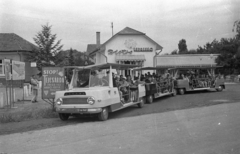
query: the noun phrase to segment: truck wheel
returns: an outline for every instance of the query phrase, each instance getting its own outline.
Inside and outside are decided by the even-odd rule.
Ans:
[[[145,102],[145,98],[140,98],[140,102],[138,103],[138,107],[141,108],[144,106]]]
[[[147,96],[147,102],[150,104],[154,103],[153,102],[153,97],[154,96],[151,95]]]
[[[98,119],[101,121],[106,121],[108,119],[109,111],[108,113],[108,108],[106,107],[107,108],[102,108],[102,110],[98,115]]]
[[[179,93],[180,95],[184,95],[185,91],[182,87],[180,90],[179,88]]]
[[[63,113],[59,113],[59,116],[62,121],[64,121],[68,120],[69,116],[69,114]]]

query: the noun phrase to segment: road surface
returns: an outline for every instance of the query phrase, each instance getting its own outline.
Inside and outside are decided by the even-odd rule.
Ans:
[[[240,84],[227,84],[225,90],[221,92],[212,91],[208,92],[209,91],[195,92],[189,93],[185,95],[178,95],[174,97],[171,96],[159,98],[154,101],[153,104],[146,104],[143,108],[139,109],[136,105],[110,114],[110,119],[116,119],[136,116],[149,114],[156,113],[164,113],[166,112],[180,110],[192,108],[198,108],[206,106],[210,106],[220,104],[227,104],[231,103],[240,102]],[[45,119],[39,119],[20,122],[2,123],[0,125],[0,135],[16,133],[42,129],[46,129],[52,127],[59,127],[69,125],[74,125],[82,123],[90,122],[90,123],[94,122],[98,122],[97,118],[91,118],[87,117],[85,118],[79,117],[81,118],[72,118],[67,121],[62,122],[59,118]],[[40,102],[43,103],[45,102]],[[33,104],[36,105],[38,104]]]
[[[91,122],[46,129],[0,136],[0,153],[39,154],[67,154],[75,153],[84,154],[92,154],[96,153],[101,154],[111,153],[122,154],[124,153],[129,154],[154,154],[158,153],[163,154],[167,153],[188,154],[216,154],[227,153],[240,154],[240,103],[227,103],[223,104],[205,107],[150,114],[125,118],[111,119],[104,122]]]

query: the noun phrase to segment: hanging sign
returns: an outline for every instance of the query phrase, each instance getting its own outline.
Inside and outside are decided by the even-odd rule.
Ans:
[[[54,99],[55,95],[55,92],[58,91],[64,90],[65,80],[64,73],[64,69],[61,67],[43,67],[42,70],[42,77],[43,75],[42,82],[42,99]]]

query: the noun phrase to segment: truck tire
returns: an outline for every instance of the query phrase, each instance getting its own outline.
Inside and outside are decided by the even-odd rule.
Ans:
[[[98,119],[101,121],[106,121],[108,118],[109,112],[107,107],[103,108],[102,107],[102,111],[98,114]]]
[[[59,113],[59,118],[63,121],[69,120],[68,119],[70,115],[66,113]]]

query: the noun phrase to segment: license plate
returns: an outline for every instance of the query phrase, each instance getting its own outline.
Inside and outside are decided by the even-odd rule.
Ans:
[[[89,110],[85,108],[82,108],[77,110],[80,112],[87,112]]]

